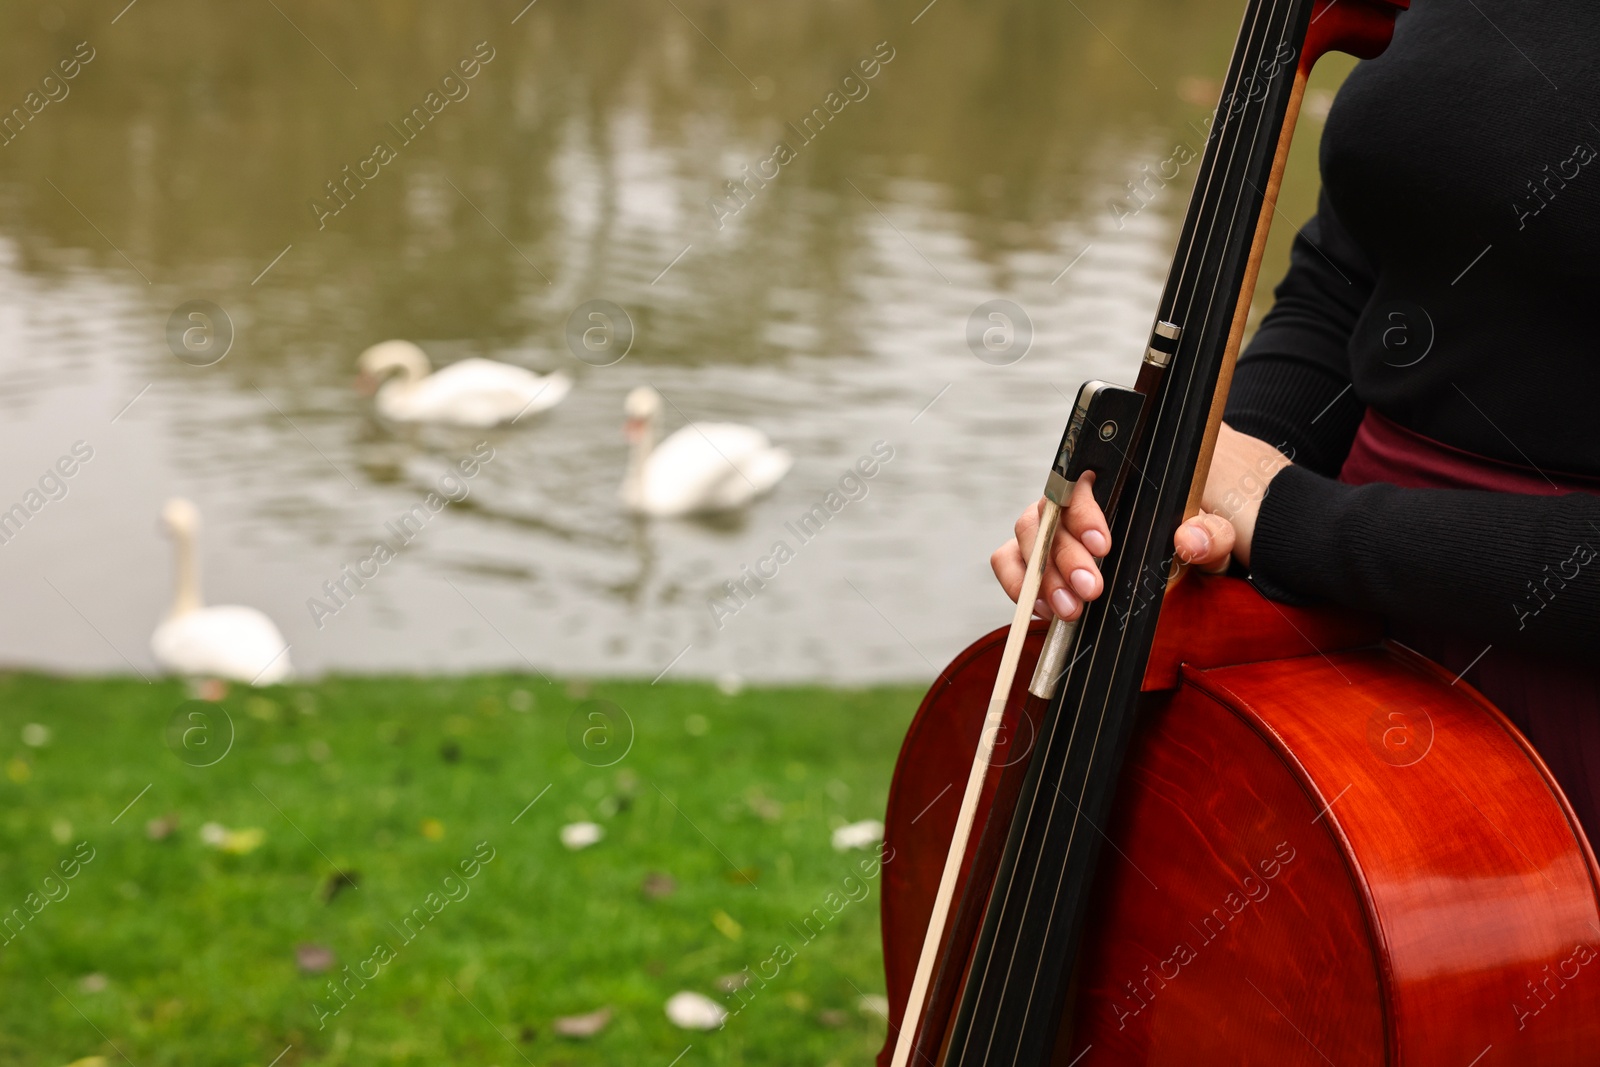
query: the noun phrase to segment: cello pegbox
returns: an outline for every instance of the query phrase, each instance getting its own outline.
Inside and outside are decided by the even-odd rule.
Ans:
[[[1361,59],[1372,59],[1383,52],[1393,37],[1396,17],[1410,6],[1410,0],[1316,0],[1302,51],[1300,70],[1307,73],[1321,56],[1334,51],[1347,53]]]

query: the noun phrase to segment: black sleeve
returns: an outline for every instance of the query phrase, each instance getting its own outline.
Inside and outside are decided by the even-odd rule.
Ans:
[[[1275,291],[1275,302],[1239,359],[1224,416],[1231,427],[1279,447],[1297,463],[1324,474],[1337,475],[1365,410],[1350,389],[1349,338],[1374,287],[1373,271],[1362,251],[1337,219],[1323,193],[1317,214],[1294,239],[1289,270]]]
[[[1272,599],[1304,603],[1322,600],[1481,635],[1486,642],[1591,656],[1600,639],[1600,497],[1584,493],[1548,497],[1472,491],[1346,485],[1335,481],[1366,408],[1350,390],[1349,339],[1375,283],[1371,265],[1333,214],[1324,194],[1317,215],[1295,239],[1289,271],[1275,292],[1276,302],[1239,361],[1224,417],[1231,427],[1279,446],[1296,463],[1274,477],[1262,502],[1252,547],[1251,581]]]
[[[1348,486],[1296,465],[1274,476],[1263,502],[1252,545],[1251,579],[1269,598],[1291,600],[1317,598],[1479,635],[1485,640],[1519,647],[1592,656],[1600,639],[1600,496],[1584,493],[1550,496],[1438,489],[1406,489],[1383,484]]]

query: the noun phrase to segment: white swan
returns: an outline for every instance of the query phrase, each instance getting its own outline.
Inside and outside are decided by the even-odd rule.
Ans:
[[[202,607],[195,542],[199,521],[198,510],[187,500],[174,498],[163,507],[162,519],[176,546],[176,592],[169,615],[153,632],[150,646],[158,663],[167,671],[191,677],[224,679],[257,685],[270,685],[288,680],[293,675],[286,642],[275,624],[259,610],[241,606]]]
[[[435,422],[474,427],[491,427],[555,407],[571,390],[572,380],[562,372],[542,376],[517,366],[479,358],[467,358],[432,373],[426,354],[414,343],[392,339],[370,347],[358,358],[359,384],[376,389],[376,407],[381,416],[397,422]]]
[[[655,516],[672,516],[737,509],[772,488],[789,470],[793,461],[789,453],[772,445],[766,435],[749,426],[720,423],[693,423],[681,428],[657,445],[656,438],[663,400],[655,390],[645,385],[630,392],[625,400],[625,431],[632,447],[620,496],[632,511]]]

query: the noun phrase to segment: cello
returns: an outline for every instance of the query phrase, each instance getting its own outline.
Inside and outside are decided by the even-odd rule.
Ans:
[[[1381,620],[1346,610],[1273,604],[1240,579],[1192,574],[1174,564],[1173,532],[1198,506],[1308,73],[1320,55],[1336,50],[1371,59],[1383,51],[1410,0],[1249,0],[1146,350],[1132,389],[1092,381],[1081,389],[1048,475],[1038,534],[1011,625],[978,639],[944,670],[918,708],[896,764],[885,823],[882,920],[890,1027],[878,1067],[1093,1067],[1097,1065],[1574,1065],[1594,1062],[1600,1043],[1600,867],[1559,787],[1529,742],[1481,694],[1415,652],[1384,638]],[[1087,475],[1113,535],[1101,567],[1106,591],[1072,622],[1029,618],[1062,506]]]

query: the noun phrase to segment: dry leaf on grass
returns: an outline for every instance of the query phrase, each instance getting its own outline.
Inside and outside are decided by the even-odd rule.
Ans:
[[[683,1029],[700,1030],[713,1030],[721,1027],[727,1016],[726,1010],[719,1004],[703,994],[687,991],[680,991],[667,1000],[665,1007],[666,1015],[673,1024]]]
[[[335,963],[335,956],[332,950],[327,946],[315,943],[301,943],[296,946],[295,953],[297,963],[302,972],[308,974],[318,974],[332,969]]]
[[[560,1017],[553,1021],[552,1028],[557,1035],[573,1038],[588,1038],[597,1034],[607,1026],[613,1015],[613,1008],[604,1007],[595,1011],[579,1015]]]

